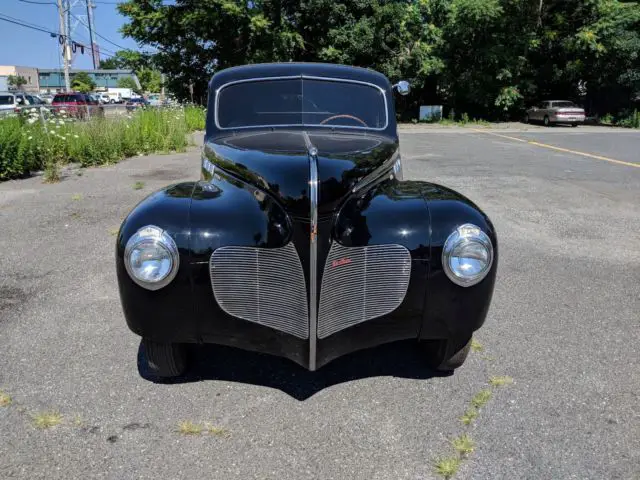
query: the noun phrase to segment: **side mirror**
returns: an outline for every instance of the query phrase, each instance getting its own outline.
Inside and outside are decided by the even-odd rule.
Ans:
[[[393,85],[393,89],[394,87],[400,95],[405,96],[409,94],[410,90],[410,86],[409,82],[402,80],[397,83],[397,84]]]

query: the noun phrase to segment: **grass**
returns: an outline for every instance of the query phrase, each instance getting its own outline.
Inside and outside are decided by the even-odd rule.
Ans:
[[[478,414],[477,408],[471,407],[467,409],[467,410],[461,418],[460,416],[460,421],[465,425],[470,425],[477,418]]]
[[[111,164],[138,154],[161,153],[173,151],[184,151],[189,144],[187,133],[204,128],[206,111],[199,107],[189,106],[185,107],[140,110],[132,114],[116,118],[103,118],[95,117],[87,121],[77,121],[63,114],[49,119],[44,125],[36,119],[21,116],[0,119],[0,180],[23,177],[36,170],[45,170],[45,181],[50,183],[60,180],[59,166],[70,163],[78,163],[84,167]]]
[[[71,198],[72,200],[77,201],[81,200],[83,198],[81,194],[74,194]]]
[[[434,465],[435,471],[438,475],[442,476],[445,480],[449,479],[456,474],[460,466],[461,462],[460,457],[445,457],[437,460]]]
[[[473,452],[475,448],[475,442],[466,434],[461,435],[452,440],[452,444],[456,451],[463,457]]]
[[[0,407],[4,407],[8,406],[12,403],[12,399],[11,396],[1,391],[0,392]]]
[[[498,387],[512,384],[513,382],[513,378],[509,376],[494,376],[490,377],[489,382],[491,386]]]
[[[138,181],[133,185],[133,189],[136,190],[140,190],[144,188],[145,184],[144,182]]]
[[[183,435],[199,435],[202,433],[203,429],[202,425],[194,423],[190,421],[181,421],[178,426],[178,432]]]
[[[224,428],[215,426],[216,425],[207,424],[206,426],[206,430],[209,434],[217,436],[226,437],[230,436],[230,432]]]
[[[480,408],[484,406],[488,402],[492,396],[492,390],[484,389],[475,394],[470,403],[476,408]]]
[[[47,429],[51,427],[55,426],[61,423],[63,418],[61,414],[52,410],[47,412],[42,412],[34,414],[32,418],[35,427],[41,429]]]
[[[119,231],[119,227],[116,227],[109,229],[109,233],[111,236],[115,236],[117,235]]]
[[[477,352],[481,352],[484,350],[484,346],[478,341],[476,339],[472,339],[471,343],[471,347],[472,351]]]

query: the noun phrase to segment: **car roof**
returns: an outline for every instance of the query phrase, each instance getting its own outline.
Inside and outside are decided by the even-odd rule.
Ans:
[[[312,76],[368,82],[385,89],[390,89],[389,80],[381,73],[365,68],[336,64],[317,63],[271,63],[246,65],[228,68],[215,73],[210,82],[210,89],[214,90],[226,83],[234,81],[255,78],[294,76]]]

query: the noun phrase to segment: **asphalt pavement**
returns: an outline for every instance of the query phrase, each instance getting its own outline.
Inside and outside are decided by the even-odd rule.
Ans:
[[[170,183],[199,177],[199,151],[159,156],[137,157],[109,167],[66,170],[62,183],[45,186],[39,177],[0,184],[0,389],[12,402],[0,408],[0,479],[145,479],[150,478],[418,480],[440,478],[433,472],[436,459],[453,455],[452,439],[467,432],[476,447],[463,462],[455,479],[640,479],[640,167],[640,132],[598,128],[427,128],[418,126],[405,129],[401,135],[404,177],[441,183],[470,197],[491,217],[497,229],[501,248],[497,284],[487,322],[475,337],[481,346],[453,376],[436,376],[423,366],[418,352],[403,342],[345,356],[313,374],[283,359],[216,346],[196,347],[193,372],[180,382],[165,384],[145,380],[138,372],[139,339],[126,328],[119,301],[113,260],[116,228],[129,210],[147,194]],[[493,394],[469,427],[460,422],[474,395],[485,388]],[[51,429],[36,428],[43,412],[54,412]],[[203,426],[199,434],[180,433],[181,421]],[[492,376],[510,376],[513,384],[490,386]]]

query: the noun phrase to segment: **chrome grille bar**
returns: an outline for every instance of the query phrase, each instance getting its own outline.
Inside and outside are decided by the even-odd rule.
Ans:
[[[406,294],[411,274],[411,259],[409,251],[401,245],[375,245],[363,247],[345,247],[334,241],[331,247],[325,266],[323,275],[317,329],[318,338],[323,339],[334,333],[359,323],[391,313],[402,303]]]
[[[303,339],[309,338],[309,332],[307,294],[302,266],[294,246],[291,242],[284,247],[278,248],[259,248],[236,246],[227,246],[216,249],[210,258],[210,277],[215,298],[222,309],[230,315],[279,330]]]

